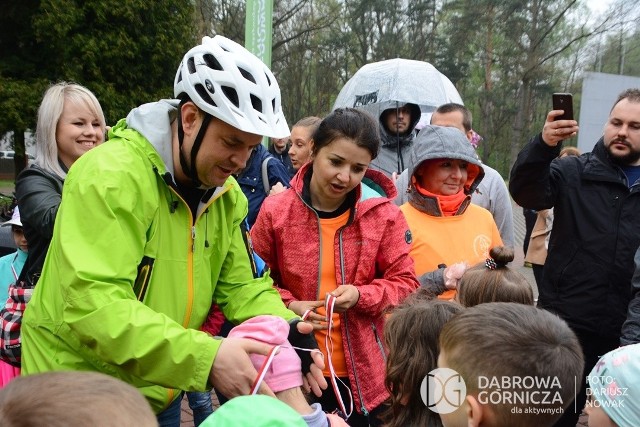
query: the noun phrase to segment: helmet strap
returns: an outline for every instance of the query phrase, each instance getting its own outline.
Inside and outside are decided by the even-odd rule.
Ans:
[[[198,133],[194,141],[191,152],[191,165],[189,166],[182,150],[184,138],[184,132],[182,126],[182,121],[181,116],[178,122],[179,155],[180,161],[182,169],[190,178],[195,188],[203,186],[197,175],[196,158],[204,137],[204,135],[210,123],[212,117],[209,113],[205,113]]]

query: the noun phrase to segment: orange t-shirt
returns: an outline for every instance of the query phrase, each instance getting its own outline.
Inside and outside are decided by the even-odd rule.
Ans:
[[[439,217],[431,216],[415,208],[406,202],[400,209],[404,214],[412,234],[413,241],[410,254],[415,264],[415,272],[418,277],[428,272],[436,270],[440,264],[450,265],[461,262],[465,262],[470,266],[485,261],[491,248],[503,245],[499,232],[491,213],[487,210],[471,203],[462,215]],[[448,290],[439,296],[442,299],[454,299],[456,292],[452,290]]]
[[[318,298],[323,300],[327,294],[333,291],[339,286],[336,280],[335,267],[335,235],[338,229],[347,223],[349,217],[350,211],[348,210],[338,217],[319,220],[321,237],[320,278]],[[331,360],[334,368],[335,374],[339,377],[344,377],[348,376],[341,332],[341,328],[339,315],[335,313],[332,315],[333,325],[330,335],[333,345],[330,349],[332,350],[332,356]],[[315,332],[315,337],[326,361],[328,361],[328,352],[325,343],[328,330],[319,330]],[[325,362],[324,376],[328,377],[330,374],[328,363]],[[316,310],[317,314],[326,315],[324,306]]]

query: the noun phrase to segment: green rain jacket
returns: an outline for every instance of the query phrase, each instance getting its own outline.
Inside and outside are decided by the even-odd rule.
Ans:
[[[235,324],[260,314],[274,314],[290,320],[296,315],[285,308],[268,275],[254,279],[245,237],[240,225],[247,213],[247,200],[233,178],[214,190],[205,202],[201,202],[195,220],[187,205],[174,189],[171,143],[171,122],[177,115],[177,101],[161,101],[136,108],[109,132],[109,141],[83,155],[72,167],[67,177],[51,243],[42,274],[25,314],[22,325],[23,355],[22,367],[25,374],[65,370],[88,370],[106,373],[135,386],[146,396],[156,413],[167,407],[179,394],[178,390],[201,391],[208,389],[208,375],[221,341],[199,330],[214,300],[228,319]]]

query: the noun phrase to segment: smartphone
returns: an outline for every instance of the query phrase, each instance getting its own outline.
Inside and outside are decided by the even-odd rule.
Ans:
[[[555,120],[574,120],[573,111],[573,103],[572,94],[568,93],[553,93],[552,98],[553,110],[564,110],[564,113],[561,115],[556,117]]]

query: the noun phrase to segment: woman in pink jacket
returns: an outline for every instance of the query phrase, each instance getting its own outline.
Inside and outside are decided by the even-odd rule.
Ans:
[[[271,275],[285,303],[291,310],[315,323],[317,340],[325,356],[325,375],[330,385],[319,400],[326,411],[339,410],[351,426],[381,425],[376,416],[382,411],[384,401],[389,397],[384,386],[386,356],[383,340],[385,313],[419,287],[410,255],[411,233],[401,212],[393,203],[396,193],[394,184],[380,172],[366,169],[377,154],[379,143],[378,127],[372,116],[360,109],[336,109],[322,121],[314,135],[311,161],[303,166],[292,180],[290,189],[265,200],[251,233],[255,250],[271,269]],[[327,309],[333,312],[331,322],[327,322]],[[335,302],[331,310],[331,303],[334,296]]]

